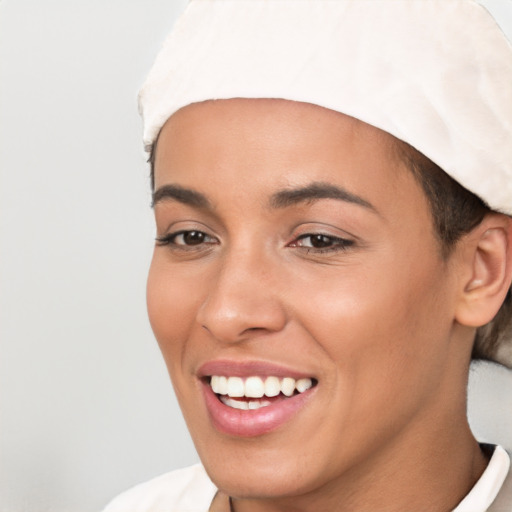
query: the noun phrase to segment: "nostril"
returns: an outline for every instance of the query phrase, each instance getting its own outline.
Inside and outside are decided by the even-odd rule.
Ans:
[[[268,330],[263,327],[252,327],[245,330],[247,331],[244,332],[254,332],[264,331]]]

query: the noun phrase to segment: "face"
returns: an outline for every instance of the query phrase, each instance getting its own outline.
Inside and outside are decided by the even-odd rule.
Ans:
[[[385,457],[386,453],[431,435],[443,413],[453,373],[452,338],[455,296],[452,263],[441,258],[425,196],[410,172],[394,156],[391,136],[352,118],[316,106],[282,100],[252,100],[234,99],[190,105],[173,115],[161,131],[155,165],[155,213],[158,237],[148,280],[147,297],[151,324],[166,362],[180,405],[203,463],[215,483],[231,495],[266,497],[305,495],[323,489]]]

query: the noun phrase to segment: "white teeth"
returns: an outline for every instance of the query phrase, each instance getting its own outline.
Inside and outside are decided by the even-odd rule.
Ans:
[[[295,379],[287,377],[288,378],[284,378],[281,382],[281,391],[284,395],[289,397],[292,396],[295,390]]]
[[[221,401],[226,405],[233,408],[243,410],[248,410],[249,408],[249,404],[248,402],[235,400],[225,396],[221,396]]]
[[[212,376],[211,379],[210,384],[213,391],[218,394],[220,393],[219,381],[220,377],[218,376]]]
[[[226,396],[221,396],[220,399],[224,404],[230,407],[241,410],[255,410],[270,405],[271,402],[265,400],[259,401],[244,401],[232,399]]]
[[[260,377],[248,377],[245,382],[245,396],[253,398],[260,398],[264,396],[265,388],[263,381]]]
[[[219,389],[218,393],[222,395],[224,395],[228,394],[228,381],[226,377],[224,376],[220,376],[218,382],[218,389]]]
[[[299,393],[301,393],[311,388],[312,386],[312,380],[309,378],[304,378],[296,381],[295,386],[295,387]]]
[[[296,380],[290,377],[286,377],[281,379],[275,376],[271,376],[264,378],[257,376],[251,376],[244,379],[240,377],[235,377],[217,376],[211,376],[210,384],[214,393],[222,396],[227,395],[232,398],[238,398],[243,397],[252,398],[273,397],[277,396],[281,393],[288,397],[292,396],[296,390],[300,393],[305,392],[313,386],[313,382],[311,378],[304,378]],[[263,402],[260,400],[253,402],[243,402],[253,404],[247,408],[259,408]],[[240,405],[241,401],[236,401],[238,409],[246,407]]]
[[[253,410],[268,406],[269,404],[270,406],[271,402],[264,400],[260,401],[250,401],[249,404],[249,410]]]
[[[271,376],[266,378],[264,386],[264,394],[268,397],[273,397],[279,395],[279,394],[281,390],[280,384],[280,380],[276,377]]]
[[[227,380],[227,394],[231,397],[243,397],[245,393],[244,384],[242,378],[238,377],[229,377]]]

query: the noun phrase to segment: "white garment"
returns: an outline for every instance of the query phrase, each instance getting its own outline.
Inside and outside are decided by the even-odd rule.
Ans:
[[[197,464],[192,466],[167,473],[132,488],[119,495],[102,512],[207,512],[216,493],[217,489],[207,475],[202,465]]]
[[[116,498],[105,508],[103,512],[207,512],[217,491],[215,486],[208,477],[202,465],[199,464],[186,468],[170,472],[139,485],[123,493]],[[495,499],[501,488],[510,468],[510,457],[504,449],[497,446],[486,469],[474,487],[453,512],[485,512]],[[509,506],[504,512],[512,512],[512,502]]]
[[[510,458],[507,452],[498,445],[494,451],[489,463],[486,469],[471,491],[456,508],[453,512],[483,512],[492,504],[499,492],[506,478],[510,468]],[[512,502],[509,508],[507,512],[512,511]]]

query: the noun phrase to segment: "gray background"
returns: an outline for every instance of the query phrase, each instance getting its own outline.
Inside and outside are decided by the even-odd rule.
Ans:
[[[154,238],[146,164],[141,141],[141,128],[136,109],[136,94],[164,38],[186,0],[4,0],[0,2],[0,261],[0,512],[81,512],[99,510],[115,494],[134,484],[171,469],[195,462],[197,458],[176,404],[165,369],[147,321],[145,307],[145,279]],[[478,437],[512,447],[512,372],[484,364],[472,372],[470,391],[470,418]],[[512,39],[512,3],[508,0],[485,1]]]

